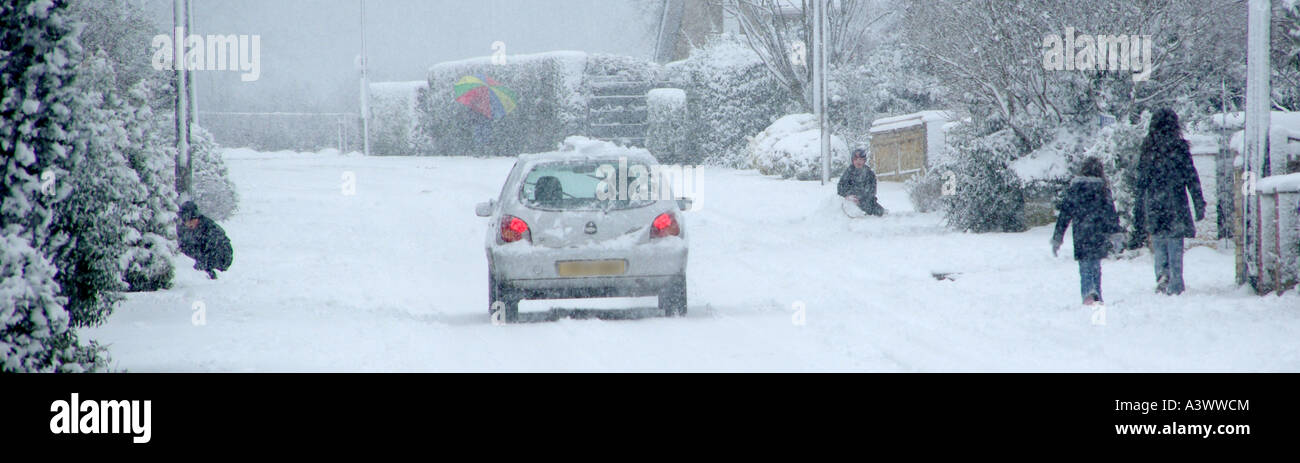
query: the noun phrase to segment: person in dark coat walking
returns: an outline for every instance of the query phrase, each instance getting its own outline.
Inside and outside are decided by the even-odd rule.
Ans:
[[[1091,305],[1102,302],[1101,291],[1101,259],[1105,258],[1111,250],[1122,244],[1123,236],[1101,161],[1095,157],[1088,157],[1082,164],[1079,176],[1073,178],[1059,207],[1058,218],[1052,240],[1052,254],[1056,255],[1062,243],[1065,230],[1073,223],[1074,258],[1078,261],[1080,276],[1081,296],[1085,305]]]
[[[852,165],[846,169],[841,176],[837,186],[837,194],[854,202],[865,214],[879,216],[885,215],[885,209],[879,203],[876,196],[877,182],[874,172],[866,164],[866,151],[860,148],[854,150],[852,154]]]
[[[233,261],[233,251],[230,241],[222,228],[209,218],[199,213],[197,206],[191,201],[187,201],[180,208],[180,224],[178,224],[178,239],[182,253],[195,259],[195,269],[206,272],[210,279],[217,279],[216,270],[226,271]]]
[[[1198,174],[1193,164],[1188,142],[1182,138],[1178,118],[1173,110],[1165,108],[1157,111],[1151,119],[1149,132],[1142,145],[1137,182],[1135,186],[1136,201],[1144,216],[1144,229],[1149,236],[1153,254],[1158,293],[1179,294],[1185,290],[1182,271],[1183,257],[1183,239],[1194,237],[1197,232],[1188,203],[1189,192],[1197,221],[1204,218],[1206,204],[1203,197]]]

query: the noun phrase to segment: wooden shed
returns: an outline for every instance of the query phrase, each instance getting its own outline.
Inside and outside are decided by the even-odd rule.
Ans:
[[[880,181],[904,181],[913,176],[924,173],[928,160],[945,145],[944,126],[954,120],[953,113],[946,111],[924,111],[916,113],[874,120],[870,129],[871,151],[871,165]]]

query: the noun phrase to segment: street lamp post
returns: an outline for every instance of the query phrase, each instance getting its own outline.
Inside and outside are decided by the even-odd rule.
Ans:
[[[197,98],[197,87],[194,75],[193,70],[187,69],[187,77],[189,116],[189,124],[199,125],[199,112]],[[185,10],[186,12],[185,19],[185,26],[186,34],[193,34],[193,0],[186,0]]]
[[[826,6],[823,0],[813,0],[813,60],[812,64],[813,96],[813,106],[820,133],[819,138],[819,144],[822,157],[822,169],[821,184],[825,184],[829,181],[831,164],[830,132],[826,112],[826,44],[825,30]]]
[[[368,58],[366,53],[365,20],[365,0],[360,0],[361,13],[360,18],[361,39],[360,78],[360,108],[362,121],[363,149],[364,154],[370,156],[370,148],[368,128],[370,115],[369,102],[368,73]]]
[[[189,150],[188,97],[187,73],[184,57],[184,43],[188,34],[186,19],[186,0],[174,0],[173,18],[176,44],[174,43],[173,60],[176,76],[176,106],[175,111],[177,135],[177,150],[175,168],[176,179],[175,184],[180,204],[191,199],[191,163]]]

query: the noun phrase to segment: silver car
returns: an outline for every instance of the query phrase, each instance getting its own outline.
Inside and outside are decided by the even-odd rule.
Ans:
[[[689,201],[658,192],[644,194],[659,163],[645,150],[621,148],[591,140],[586,148],[569,145],[558,152],[521,155],[509,174],[498,200],[477,204],[476,215],[490,218],[485,244],[489,270],[489,312],[495,322],[517,322],[520,299],[658,296],[658,304],[667,316],[682,316],[687,312],[686,277],[688,242],[681,211],[689,208]]]

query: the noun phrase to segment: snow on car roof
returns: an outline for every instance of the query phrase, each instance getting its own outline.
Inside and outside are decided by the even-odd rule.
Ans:
[[[548,161],[567,161],[606,160],[624,158],[635,160],[651,164],[657,164],[657,160],[645,148],[627,147],[619,146],[611,142],[599,140],[581,136],[569,136],[562,142],[559,150],[549,152],[520,154],[519,160],[528,163],[534,163]]]

